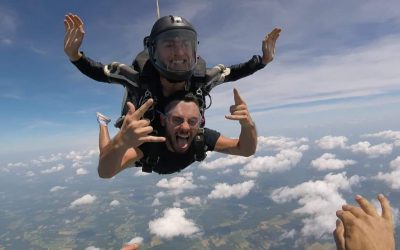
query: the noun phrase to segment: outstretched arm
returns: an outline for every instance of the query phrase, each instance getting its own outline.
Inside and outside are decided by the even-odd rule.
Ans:
[[[272,61],[275,56],[275,52],[276,42],[282,29],[274,28],[270,33],[266,35],[262,42],[262,56],[254,56],[248,61],[244,63],[232,65],[228,67],[230,69],[230,73],[225,76],[224,82],[236,81],[237,80],[248,76],[263,68]]]
[[[117,83],[125,86],[127,85],[136,86],[139,81],[139,73],[129,66],[124,64],[115,62],[108,65],[105,65],[100,62],[97,62],[88,57],[82,52],[80,50],[85,33],[84,28],[84,24],[81,18],[75,14],[69,13],[64,18],[65,35],[64,40],[64,51],[72,63],[85,75],[97,81]]]
[[[153,100],[149,99],[138,109],[136,110],[132,103],[128,102],[129,110],[125,118],[121,129],[118,133],[101,152],[99,160],[98,173],[101,178],[110,178],[114,176],[124,169],[130,164],[140,160],[143,156],[142,152],[137,148],[143,143],[148,142],[156,143],[165,141],[165,137],[158,137],[149,135],[154,130],[150,125],[150,121],[145,119],[141,119],[145,113],[153,104]]]
[[[230,107],[230,113],[232,114],[226,116],[227,119],[232,120],[236,120],[240,122],[241,128],[239,139],[233,139],[222,136],[219,137],[216,143],[214,150],[220,152],[234,155],[247,156],[247,157],[255,154],[257,143],[257,134],[255,125],[251,118],[246,104],[241,97],[236,89],[234,89],[234,96],[235,104]]]

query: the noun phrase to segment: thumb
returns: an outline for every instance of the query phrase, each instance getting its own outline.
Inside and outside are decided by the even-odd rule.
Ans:
[[[233,91],[234,93],[234,99],[235,105],[243,104],[244,102],[240,95],[239,94],[238,90],[237,90],[235,87]]]

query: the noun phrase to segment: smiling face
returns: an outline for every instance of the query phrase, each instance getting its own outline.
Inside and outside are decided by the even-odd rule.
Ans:
[[[184,72],[191,71],[195,65],[196,47],[195,41],[196,37],[194,32],[186,30],[172,30],[163,33],[157,37],[157,40],[155,48],[155,55],[156,61],[159,65],[161,67],[170,72]]]
[[[188,102],[181,100],[183,101],[174,101],[169,104],[169,110],[166,115],[163,122],[165,127],[166,136],[167,142],[167,147],[172,151],[178,153],[185,153],[189,148],[192,142],[198,131],[201,118],[200,112],[198,107],[196,103],[192,101]]]

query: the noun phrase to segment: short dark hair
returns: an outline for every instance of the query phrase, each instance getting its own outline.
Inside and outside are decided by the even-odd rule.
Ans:
[[[167,98],[164,107],[164,113],[166,114],[172,107],[171,108],[173,102],[179,101],[188,102],[194,102],[199,109],[200,109],[200,106],[198,98],[193,93],[185,91],[178,91]]]

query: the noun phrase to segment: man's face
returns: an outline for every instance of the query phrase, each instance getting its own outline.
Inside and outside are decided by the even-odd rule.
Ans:
[[[195,50],[193,42],[195,42],[191,38],[180,33],[174,33],[170,32],[172,33],[167,33],[163,36],[160,37],[156,44],[156,55],[158,59],[165,66],[166,70],[171,71],[179,72],[180,71],[187,71],[191,70],[195,62]]]
[[[201,117],[198,106],[193,102],[176,101],[176,102],[172,104],[173,106],[166,115],[165,122],[166,132],[166,136],[167,142],[173,151],[177,153],[185,153],[189,148],[194,138],[198,131]]]

